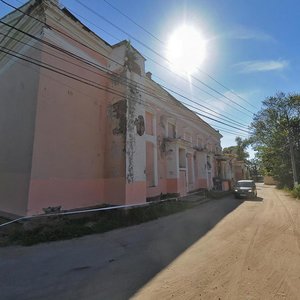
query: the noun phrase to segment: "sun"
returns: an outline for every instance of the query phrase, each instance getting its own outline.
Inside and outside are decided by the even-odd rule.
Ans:
[[[167,47],[167,58],[173,71],[180,73],[184,73],[190,75],[196,72],[198,68],[203,62],[206,56],[206,42],[200,32],[193,27],[188,25],[182,25],[173,32],[168,42]]]

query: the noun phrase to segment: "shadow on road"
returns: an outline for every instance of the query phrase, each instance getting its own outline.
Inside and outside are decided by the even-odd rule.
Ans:
[[[141,288],[177,258],[188,248],[204,236],[225,217],[243,203],[230,197],[221,199],[209,201],[186,211],[135,226],[119,229],[103,234],[98,234],[72,240],[37,245],[30,247],[19,247],[0,250],[3,259],[0,263],[0,281],[1,299],[21,299],[25,300],[40,299],[87,299],[91,300],[106,299],[128,299],[138,292]]]
[[[257,202],[262,202],[263,200],[263,198],[261,197],[257,197],[255,198],[250,198],[244,199],[244,201]]]
[[[138,234],[144,234],[147,240],[139,247],[138,253],[134,250],[131,254],[128,248],[128,257],[116,263],[112,273],[114,277],[108,277],[104,278],[105,282],[102,282],[102,291],[99,299],[128,299],[131,297],[148,282],[170,264],[188,248],[200,239],[226,216],[238,207],[242,202],[235,201],[232,196],[224,199],[215,200],[208,202],[188,211],[164,218],[160,220],[146,224],[144,231]],[[118,289],[112,288],[111,281],[118,287]]]

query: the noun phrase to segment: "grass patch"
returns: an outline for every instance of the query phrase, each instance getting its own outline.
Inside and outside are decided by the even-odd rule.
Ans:
[[[290,188],[286,186],[284,186],[283,188],[279,188],[281,189],[285,192],[289,193],[291,196],[299,200],[300,198],[300,184],[296,185],[294,188]]]
[[[300,199],[300,184],[299,184],[295,186],[291,191],[292,196],[298,199]]]
[[[52,241],[69,239],[95,233],[102,233],[114,229],[138,224],[149,221],[185,210],[196,206],[199,203],[182,201],[168,201],[159,203],[152,203],[147,206],[128,209],[119,209],[108,211],[100,211],[100,212],[78,215],[44,217],[30,220],[16,226],[2,237],[2,242],[0,236],[0,245],[19,244],[28,246],[34,244]]]

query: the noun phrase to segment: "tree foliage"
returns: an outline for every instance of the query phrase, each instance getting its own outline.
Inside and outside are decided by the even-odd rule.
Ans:
[[[245,139],[244,140],[240,137],[236,137],[236,140],[235,138],[236,145],[235,146],[231,146],[223,149],[223,153],[236,156],[237,159],[243,161],[247,161],[248,157],[249,159],[249,154],[246,150],[249,145],[249,140]]]
[[[296,94],[290,94],[278,93],[274,96],[264,99],[262,109],[255,115],[251,125],[253,133],[251,138],[251,142],[257,152],[257,159],[265,175],[270,175],[275,177],[281,185],[293,186],[293,175],[292,170],[290,145],[291,145],[295,156],[297,174],[299,174],[300,168],[299,158],[300,144],[300,95]]]

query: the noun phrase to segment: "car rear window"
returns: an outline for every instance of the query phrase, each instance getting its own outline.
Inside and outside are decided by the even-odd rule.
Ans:
[[[254,186],[254,183],[252,182],[237,182],[237,186],[240,187],[250,187]]]

